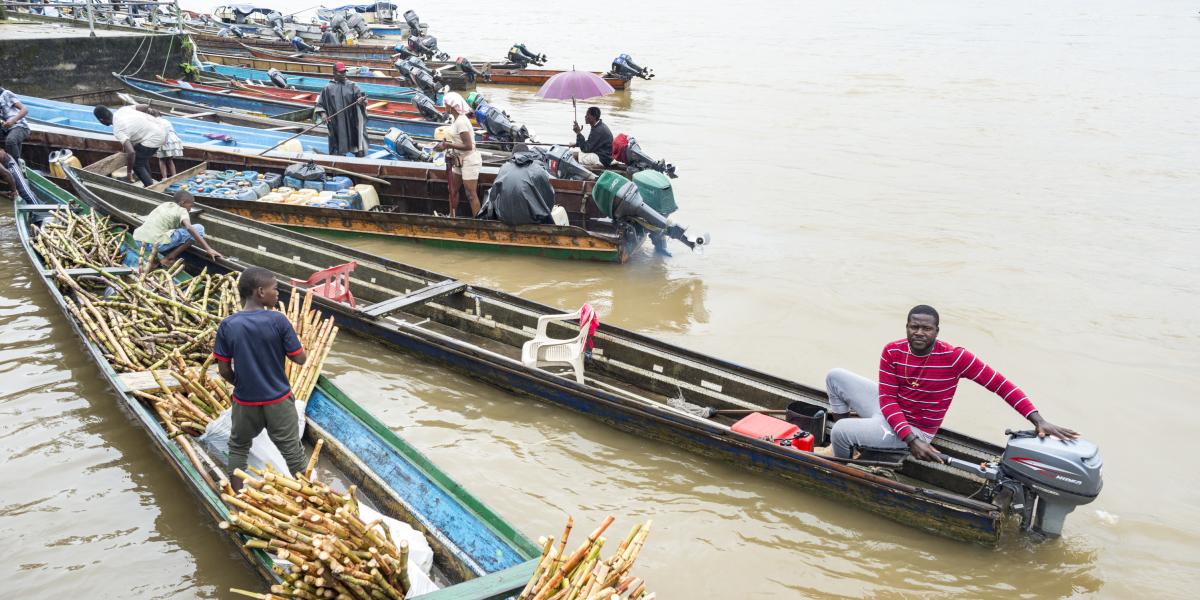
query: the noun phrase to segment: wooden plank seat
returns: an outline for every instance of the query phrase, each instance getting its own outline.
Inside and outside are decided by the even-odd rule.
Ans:
[[[118,374],[118,380],[130,391],[152,392],[161,389],[150,370]],[[181,385],[169,369],[157,369],[157,374],[168,387],[174,388]],[[209,367],[208,377],[219,377],[215,365]]]
[[[18,203],[16,207],[17,211],[36,212],[52,211],[55,210],[65,208],[65,205],[61,204],[34,204]]]
[[[69,277],[75,277],[99,274],[96,269],[89,267],[82,267],[78,268],[66,269],[65,272]],[[120,275],[132,273],[134,269],[130,267],[104,267],[99,270],[104,273],[114,275]],[[56,272],[50,268],[44,271],[44,275],[54,275]]]
[[[415,291],[361,308],[360,312],[369,317],[377,318],[413,305],[428,302],[441,297],[464,291],[467,287],[467,283],[451,279],[447,279]]]

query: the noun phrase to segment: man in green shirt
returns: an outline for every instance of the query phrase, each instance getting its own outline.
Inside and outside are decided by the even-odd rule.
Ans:
[[[209,246],[204,237],[204,226],[190,223],[189,212],[194,203],[194,196],[185,190],[179,190],[175,194],[172,202],[165,202],[154,209],[144,220],[143,224],[134,230],[133,237],[138,247],[127,251],[125,265],[136,266],[141,255],[149,256],[150,260],[150,269],[172,265],[177,258],[192,245],[194,240],[214,259],[223,256]]]

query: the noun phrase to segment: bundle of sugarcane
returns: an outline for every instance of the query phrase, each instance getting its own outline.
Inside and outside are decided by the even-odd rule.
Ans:
[[[65,207],[51,212],[51,217],[43,221],[40,227],[35,227],[34,245],[45,259],[55,257],[57,263],[68,269],[88,266],[92,264],[107,266],[120,264],[122,256],[122,246],[126,230],[125,225],[113,225],[106,216],[98,216],[94,213],[80,214]]]
[[[298,293],[293,293],[286,308],[281,302],[280,308],[292,324],[308,356],[304,366],[287,361],[285,367],[288,378],[293,394],[297,401],[307,401],[317,382],[318,377],[335,339],[338,329],[334,324],[334,318],[321,319],[319,311],[311,309],[312,295],[311,290],[305,293],[302,302]]]
[[[209,424],[232,405],[230,387],[222,378],[210,376],[211,355],[197,368],[189,367],[180,353],[176,352],[171,355],[171,372],[178,385],[172,389],[156,370],[150,372],[159,386],[158,392],[132,391],[133,395],[147,401],[167,428],[172,438],[182,432],[196,437],[202,435]]]
[[[314,471],[322,443],[318,441],[305,472],[292,477],[277,472],[269,467],[265,470],[250,468],[252,475],[238,469],[234,474],[245,483],[235,495],[231,487],[225,488],[222,498],[231,509],[229,520],[219,524],[224,529],[232,528],[250,538],[245,543],[245,547],[272,552],[289,566],[274,566],[283,583],[271,587],[271,594],[287,598],[333,598],[402,600],[410,588],[407,542],[393,543],[390,533],[380,519],[366,524],[360,519],[354,485],[345,493],[339,493],[316,479]],[[261,598],[269,596],[234,589],[236,593]]]
[[[647,592],[644,581],[629,574],[651,528],[652,521],[636,525],[621,543],[614,554],[607,559],[602,559],[599,554],[606,541],[602,534],[615,519],[610,514],[575,551],[568,555],[564,554],[574,520],[569,517],[560,541],[556,547],[553,536],[538,538],[544,550],[533,575],[519,596],[519,600],[652,600],[656,595]]]

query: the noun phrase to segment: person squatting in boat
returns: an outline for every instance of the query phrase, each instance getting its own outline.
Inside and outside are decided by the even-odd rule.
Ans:
[[[916,459],[942,462],[939,453],[930,445],[944,419],[955,393],[960,379],[970,379],[999,396],[1023,417],[1031,422],[1041,437],[1048,435],[1071,441],[1079,436],[1074,430],[1047,422],[1019,387],[964,348],[937,339],[940,322],[938,311],[927,305],[918,305],[908,312],[906,338],[886,344],[880,358],[878,383],[844,369],[833,369],[827,374],[826,382],[834,423],[831,434],[833,456],[850,459],[855,450],[901,451],[907,448]]]

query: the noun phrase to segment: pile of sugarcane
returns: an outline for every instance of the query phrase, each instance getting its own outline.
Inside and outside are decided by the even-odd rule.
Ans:
[[[294,397],[298,401],[307,401],[316,384],[319,375],[332,346],[338,330],[332,317],[322,320],[319,311],[311,309],[312,293],[310,289],[301,302],[299,293],[293,293],[287,306],[280,303],[280,309],[288,318],[296,332],[307,355],[307,359],[304,365],[297,365],[289,360],[284,364]]]
[[[111,266],[120,264],[122,259],[122,245],[127,230],[124,225],[113,225],[106,216],[98,216],[94,213],[79,214],[65,207],[51,212],[51,217],[43,221],[40,227],[35,227],[34,245],[46,260],[67,269],[91,266]]]
[[[212,376],[209,369],[212,359],[212,354],[197,368],[189,367],[180,353],[176,352],[170,356],[171,372],[179,387],[169,386],[159,371],[150,371],[159,387],[159,392],[153,393],[134,390],[133,395],[148,402],[173,437],[181,432],[196,437],[202,435],[209,424],[231,406],[231,393],[229,384],[219,377]]]
[[[230,486],[225,488],[222,498],[232,510],[228,521],[220,523],[222,529],[233,529],[249,537],[244,546],[271,552],[290,567],[273,566],[283,583],[271,586],[271,594],[260,594],[234,589],[230,591],[254,598],[339,598],[357,600],[402,600],[410,587],[407,542],[394,543],[388,530],[380,519],[367,524],[360,520],[355,486],[340,494],[316,479],[314,471],[322,444],[319,439],[304,473],[291,477],[268,468],[264,470],[250,468],[251,474],[238,470],[233,474],[244,482],[242,489],[235,494]]]
[[[569,555],[565,554],[568,538],[573,526],[573,519],[569,517],[560,541],[556,546],[553,536],[538,538],[544,550],[533,575],[519,596],[517,600],[653,600],[655,593],[647,593],[644,581],[629,573],[648,536],[653,521],[636,525],[619,545],[613,555],[606,559],[599,557],[606,540],[602,535],[614,519],[610,514],[588,537],[578,548]]]

